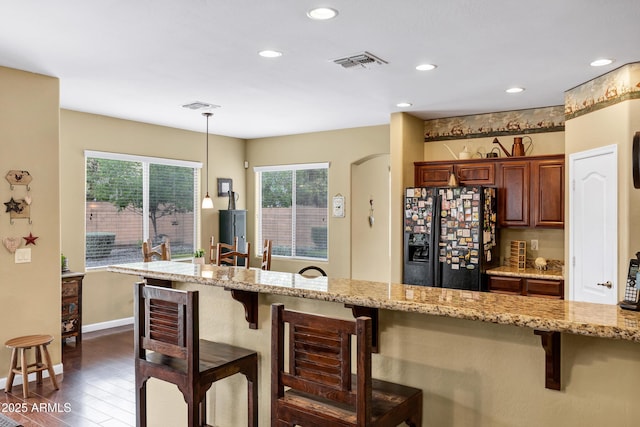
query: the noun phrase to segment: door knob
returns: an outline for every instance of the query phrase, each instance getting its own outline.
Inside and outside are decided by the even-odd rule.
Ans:
[[[604,283],[597,283],[598,286],[604,286],[610,289],[611,287],[612,289],[612,285],[611,281],[608,281]]]

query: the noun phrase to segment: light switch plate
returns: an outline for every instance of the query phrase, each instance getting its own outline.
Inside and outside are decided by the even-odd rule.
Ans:
[[[20,248],[15,251],[15,263],[27,263],[31,262],[31,248]]]
[[[531,246],[530,244],[531,250],[538,250],[538,240],[531,240]]]

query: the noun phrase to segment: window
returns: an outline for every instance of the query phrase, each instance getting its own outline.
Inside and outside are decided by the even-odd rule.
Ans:
[[[273,241],[272,255],[277,256],[318,259],[324,260],[328,259],[327,247],[328,185],[328,163],[316,164],[294,165],[255,168],[259,192],[258,215],[258,242],[268,239]]]
[[[190,257],[194,251],[195,247],[198,218],[197,200],[200,163],[98,152],[86,151],[85,155],[86,163],[86,215],[85,226],[86,244],[85,263],[87,268],[102,267],[112,264],[142,261],[141,246],[143,240],[151,239],[153,245],[160,243],[165,237],[169,239],[173,258]]]

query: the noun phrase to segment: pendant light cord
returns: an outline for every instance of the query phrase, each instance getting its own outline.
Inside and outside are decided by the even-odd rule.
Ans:
[[[213,115],[213,113],[209,112],[204,112],[202,113],[206,118],[206,148],[205,171],[206,193],[205,199],[210,199],[210,197],[208,191],[208,159],[209,143],[208,139],[209,135],[209,117]]]

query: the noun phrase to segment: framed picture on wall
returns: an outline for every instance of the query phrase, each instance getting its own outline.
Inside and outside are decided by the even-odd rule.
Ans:
[[[226,178],[218,178],[217,180],[218,194],[219,197],[228,195],[228,192],[233,190],[232,185],[232,179]]]

